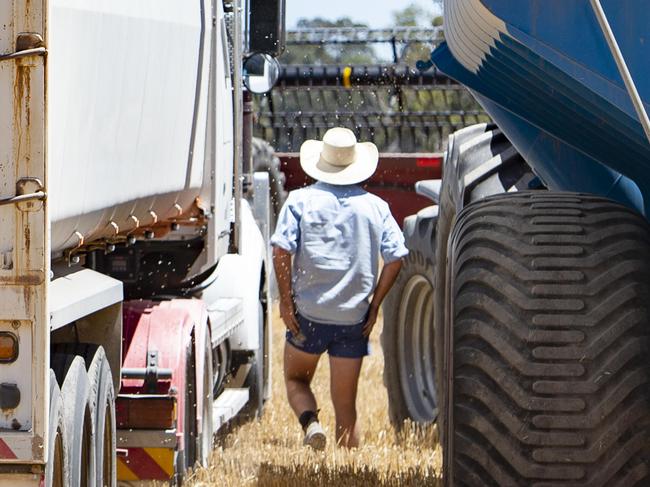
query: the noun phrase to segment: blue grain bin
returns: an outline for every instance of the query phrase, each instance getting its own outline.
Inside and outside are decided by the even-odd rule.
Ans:
[[[432,60],[439,69],[468,87],[547,186],[551,189],[595,193],[620,201],[646,215],[650,214],[650,146],[626,88],[590,0],[445,0],[445,32],[447,41],[432,53]],[[646,0],[602,0],[602,5],[643,102],[650,101],[650,3]]]

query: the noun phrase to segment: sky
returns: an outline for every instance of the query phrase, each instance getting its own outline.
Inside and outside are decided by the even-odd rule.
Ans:
[[[322,0],[318,1],[310,0],[287,0],[286,6],[287,24],[288,29],[294,28],[298,19],[320,17],[333,20],[342,17],[348,16],[354,20],[367,23],[374,28],[381,28],[390,26],[393,11],[402,9],[412,3],[417,4],[429,10],[433,9],[433,0]]]

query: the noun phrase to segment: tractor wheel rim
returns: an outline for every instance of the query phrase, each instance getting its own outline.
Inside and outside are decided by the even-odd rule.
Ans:
[[[409,280],[405,287],[399,310],[398,353],[398,366],[403,397],[410,416],[417,422],[429,422],[435,420],[437,396],[434,383],[435,371],[433,333],[433,288],[429,282],[424,276],[416,275]]]

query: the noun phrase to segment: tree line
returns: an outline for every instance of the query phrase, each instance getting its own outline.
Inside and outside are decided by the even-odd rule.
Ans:
[[[331,45],[326,44],[318,46],[308,45],[289,45],[280,60],[284,64],[329,65],[369,65],[390,62],[392,57],[390,47],[363,43],[359,44]],[[426,9],[414,3],[392,13],[392,25],[396,27],[436,27],[442,25],[442,0],[433,0],[431,9]],[[367,28],[372,27],[365,23],[356,21],[347,16],[334,20],[317,17],[312,19],[303,18],[298,21],[297,28],[301,29],[312,28]],[[414,65],[419,59],[427,59],[431,51],[431,44],[414,43],[406,46],[402,45],[398,46],[400,53],[400,63]]]

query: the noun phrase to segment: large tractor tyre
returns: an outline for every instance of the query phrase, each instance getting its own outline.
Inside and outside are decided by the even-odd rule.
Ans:
[[[384,381],[388,390],[390,419],[398,427],[406,419],[427,423],[439,419],[437,406],[445,399],[441,373],[443,366],[443,331],[446,273],[447,243],[458,211],[468,204],[494,194],[527,189],[534,178],[529,168],[503,134],[492,125],[478,124],[457,132],[450,137],[443,169],[443,178],[439,198],[439,206],[430,207],[405,220],[404,230],[407,246],[411,252],[399,277],[388,296],[384,308],[384,330],[382,338],[385,360]]]
[[[502,132],[493,125],[479,124],[458,131],[450,136],[443,168],[443,176],[439,202],[439,214],[436,227],[433,256],[435,272],[433,282],[433,310],[435,373],[439,405],[445,401],[446,386],[443,381],[442,374],[444,367],[444,313],[446,297],[448,241],[458,213],[467,205],[493,195],[530,189],[531,183],[536,180],[529,167]],[[439,432],[444,435],[441,422],[444,418],[438,418]]]
[[[94,444],[93,406],[94,402],[91,398],[91,390],[84,360],[81,356],[74,356],[70,362],[67,368],[61,389],[61,394],[64,410],[65,438],[65,449],[68,454],[69,485],[83,487],[95,485],[96,477],[96,468]],[[53,362],[60,357],[54,356]],[[68,355],[63,362],[68,362]]]
[[[389,397],[389,416],[392,424],[400,430],[405,420],[411,419],[419,423],[431,423],[436,420],[438,412],[437,397],[435,382],[435,372],[433,333],[433,279],[434,271],[433,244],[435,228],[438,216],[438,206],[431,206],[404,220],[405,239],[410,252],[396,281],[383,306],[384,324],[381,340],[385,358],[384,381]]]
[[[48,457],[45,475],[45,485],[48,487],[66,487],[69,483],[69,477],[65,439],[65,425],[63,403],[60,389],[54,372],[50,369],[50,397],[49,418],[48,441]]]
[[[252,138],[252,155],[254,172],[268,172],[269,176],[271,207],[271,215],[270,228],[271,234],[274,230],[278,215],[287,195],[285,188],[286,177],[281,169],[281,162],[275,154],[273,147],[267,142],[258,138]]]
[[[650,374],[648,366],[650,307],[650,229],[646,221],[629,209],[600,197],[565,193],[527,192],[493,197],[468,207],[459,216],[451,239],[449,260],[450,298],[447,303],[445,345],[447,364],[444,381],[452,390],[441,412],[444,417],[443,454],[445,485],[508,486],[650,486]]]

